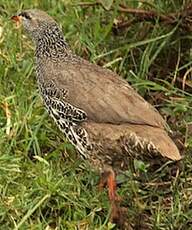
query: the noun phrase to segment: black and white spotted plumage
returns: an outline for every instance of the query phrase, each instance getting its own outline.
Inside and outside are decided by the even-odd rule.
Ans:
[[[50,83],[40,83],[39,81],[39,86],[42,97],[47,110],[51,117],[52,117],[59,128],[64,134],[69,141],[73,144],[84,158],[87,158],[88,155],[85,153],[91,149],[91,145],[89,142],[88,135],[85,129],[79,126],[79,123],[84,121],[88,118],[87,117],[86,113],[82,110],[72,105],[65,101],[65,97],[67,96],[67,90],[62,89],[62,90],[57,89],[53,81],[48,82]]]

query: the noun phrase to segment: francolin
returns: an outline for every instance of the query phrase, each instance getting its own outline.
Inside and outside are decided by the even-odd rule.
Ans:
[[[128,168],[128,162],[130,158],[152,158],[158,156],[175,161],[180,160],[181,156],[176,146],[166,132],[166,123],[156,109],[146,101],[123,79],[115,73],[109,70],[89,62],[83,59],[72,52],[64,38],[61,30],[55,20],[46,13],[40,10],[34,9],[29,10],[25,10],[11,18],[18,23],[22,22],[23,26],[34,42],[36,47],[35,55],[36,71],[38,86],[45,106],[48,112],[65,136],[76,148],[81,155],[88,160],[93,166],[102,171],[105,178],[100,184],[102,185],[107,184],[109,188],[109,197],[112,202],[118,199],[115,190],[115,173]]]

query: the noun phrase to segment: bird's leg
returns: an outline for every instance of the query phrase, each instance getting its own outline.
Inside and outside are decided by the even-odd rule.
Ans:
[[[100,181],[99,184],[99,189],[102,190],[106,185],[108,188],[108,195],[110,202],[111,206],[110,221],[117,224],[117,226],[123,226],[126,218],[126,214],[125,216],[127,210],[120,205],[122,199],[121,198],[116,192],[117,188],[114,171],[110,168],[109,169],[105,169],[101,175]],[[125,228],[120,228],[123,229]]]
[[[112,169],[110,173],[109,171],[109,175],[107,181],[108,190],[108,194],[110,201],[121,201],[121,199],[119,195],[117,194],[116,189],[117,191],[117,186],[116,181],[115,174],[113,170]]]
[[[111,170],[111,173],[110,171],[107,179],[107,183],[108,191],[109,200],[112,201],[118,200],[117,197],[118,197],[116,193],[117,186],[116,185],[115,175],[114,171]]]
[[[104,171],[101,176],[99,184],[99,189],[102,190],[106,185],[108,188],[108,195],[109,199],[111,202],[115,201],[119,201],[122,199],[117,195],[116,191],[117,189],[115,175],[114,171],[110,168],[111,169],[104,170]]]

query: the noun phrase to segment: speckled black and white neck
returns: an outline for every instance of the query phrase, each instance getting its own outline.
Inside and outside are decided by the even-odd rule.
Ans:
[[[36,58],[41,58],[43,57],[52,58],[53,62],[56,58],[58,62],[58,60],[62,60],[66,58],[66,56],[68,56],[72,54],[72,53],[65,40],[61,30],[56,23],[51,25],[44,25],[43,27],[44,29],[40,32],[39,36],[35,36],[34,39],[36,46],[36,50],[35,54]]]
[[[82,110],[68,103],[66,99],[68,91],[63,88],[62,90],[57,87],[54,82],[54,76],[50,75],[50,79],[45,76],[49,74],[47,64],[51,66],[54,62],[55,69],[57,65],[62,65],[63,62],[68,61],[76,61],[81,59],[72,52],[65,41],[62,32],[56,24],[48,24],[46,26],[42,24],[38,34],[36,32],[32,34],[33,40],[36,45],[36,50],[35,54],[36,60],[36,68],[37,80],[40,92],[43,99],[44,104],[48,112],[55,122],[59,128],[65,135],[70,142],[75,146],[84,158],[88,158],[86,152],[91,149],[91,144],[89,143],[87,131],[77,124],[85,121],[87,117],[86,113]]]

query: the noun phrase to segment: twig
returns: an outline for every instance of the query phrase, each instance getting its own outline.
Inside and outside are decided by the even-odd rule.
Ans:
[[[120,12],[122,12],[132,14],[139,19],[142,20],[148,21],[155,20],[158,18],[161,22],[171,23],[175,22],[175,17],[172,15],[164,16],[166,15],[158,14],[157,12],[150,10],[152,11],[147,10],[139,9],[128,8],[123,5],[120,4],[120,6],[118,10]]]
[[[170,13],[166,15],[162,14],[160,14],[157,12],[153,10],[147,10],[141,9],[129,8],[122,4],[119,4],[118,8],[117,9],[118,12],[132,14],[136,18],[132,23],[134,22],[145,21],[150,21],[155,22],[158,18],[159,22],[161,22],[168,25],[174,25],[178,23],[181,19],[180,28],[190,31],[192,30],[192,4],[188,4],[184,9],[179,12]],[[109,9],[104,6],[101,1],[97,0],[94,2],[81,2],[76,5],[83,7],[88,7],[101,6],[104,10],[108,11],[110,10],[114,10],[114,8],[112,5]],[[131,23],[129,21],[123,24],[121,23],[120,27],[125,27],[127,23],[128,27]]]
[[[141,183],[145,186],[158,186],[156,187],[162,186],[171,185],[172,182],[170,181],[167,181],[163,182],[155,182],[157,183],[153,182]]]
[[[78,6],[76,5],[83,7],[90,7],[90,6],[94,7],[92,6],[103,5],[98,1],[94,2],[79,2],[78,4],[74,4],[74,6]]]
[[[119,22],[114,23],[114,27],[119,28],[117,29],[121,29],[129,27],[135,22],[138,21],[134,18],[132,18],[132,19],[127,21]]]

